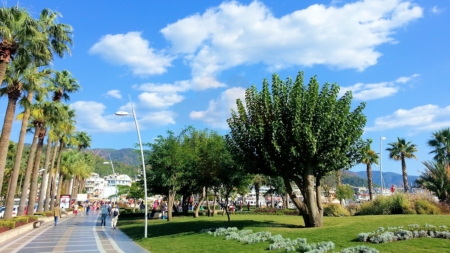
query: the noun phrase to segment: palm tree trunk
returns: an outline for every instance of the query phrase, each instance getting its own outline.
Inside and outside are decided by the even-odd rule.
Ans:
[[[55,143],[52,155],[49,171],[51,172],[49,179],[49,185],[47,188],[45,202],[44,207],[44,211],[48,211],[50,208],[51,196],[51,192],[54,191],[55,184],[54,184],[56,176],[54,168],[54,165],[56,157],[56,153],[58,150],[59,149],[58,142],[55,142]]]
[[[62,140],[60,140],[60,144],[58,153],[58,157],[56,161],[57,162],[56,167],[55,176],[53,182],[53,187],[51,195],[50,209],[53,210],[55,202],[55,198],[57,195],[58,190],[56,187],[56,181],[58,174],[59,176],[59,171],[62,154],[63,149],[64,145],[64,141]],[[61,180],[61,178],[58,179]],[[60,200],[58,199],[57,199],[58,201]]]
[[[20,96],[20,90],[18,94],[8,94],[8,102],[1,134],[0,141],[0,190],[3,186],[3,181],[6,164],[9,143],[10,139],[10,135],[14,118],[16,106],[17,101]]]
[[[27,199],[30,181],[31,174],[33,169],[34,161],[37,145],[37,143],[39,135],[39,127],[35,127],[35,131],[29,155],[27,162],[27,166],[25,174],[25,177],[21,194],[20,202],[17,215],[23,215]]]
[[[367,172],[368,184],[369,196],[371,202],[373,199],[373,186],[372,173],[371,164],[369,164],[371,163],[367,164]]]
[[[4,215],[4,219],[12,217],[12,212],[14,203],[14,199],[16,195],[16,189],[21,189],[17,187],[18,178],[20,173],[21,160],[23,153],[25,139],[29,116],[30,116],[30,109],[25,107],[25,110],[22,121],[20,133],[18,142],[13,170],[11,177],[11,182],[6,200],[6,207]],[[33,97],[33,93],[29,92],[27,96],[28,101],[31,103]],[[0,68],[2,64],[0,63]],[[1,67],[0,71],[1,72]]]
[[[48,136],[47,142],[47,146],[45,159],[44,166],[44,170],[42,173],[42,180],[40,190],[38,206],[37,212],[42,212],[44,208],[44,200],[46,196],[46,191],[47,185],[48,179],[47,181],[48,173],[48,166],[51,159],[51,142],[49,137]]]
[[[4,79],[5,76],[8,63],[7,61],[1,60],[0,63],[0,83],[2,83]]]
[[[255,189],[256,205],[257,208],[260,207],[259,202],[259,192],[260,188],[259,184],[256,184],[254,185]]]
[[[40,135],[37,147],[32,175],[30,190],[29,196],[28,207],[27,215],[34,215],[34,208],[36,201],[37,190],[39,174],[40,163],[45,134],[46,130],[44,126],[39,128]]]
[[[403,154],[401,158],[402,166],[402,174],[403,176],[404,190],[406,194],[409,190],[408,180],[407,173],[407,169],[404,155]]]
[[[56,203],[60,204],[60,198],[62,190],[62,185],[64,178],[64,176],[61,172],[59,176],[58,186],[56,199]]]

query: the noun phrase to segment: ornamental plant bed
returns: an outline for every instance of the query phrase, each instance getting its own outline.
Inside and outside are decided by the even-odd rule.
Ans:
[[[25,222],[16,222],[15,228],[22,226],[29,223]]]
[[[0,233],[10,230],[10,228],[8,227],[0,227]]]

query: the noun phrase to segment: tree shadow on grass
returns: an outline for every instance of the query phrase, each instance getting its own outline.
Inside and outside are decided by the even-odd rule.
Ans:
[[[155,224],[150,223],[154,221],[149,221],[148,232],[148,238],[164,236],[191,235],[190,234],[198,234],[202,229],[225,227],[236,227],[241,230],[245,227],[262,227],[295,228],[303,228],[304,226],[289,224],[278,223],[271,221],[240,220],[233,221],[201,220],[194,220],[187,222],[167,222]],[[139,240],[143,238],[144,234],[144,220],[128,219],[121,222],[126,226],[118,226],[122,231],[134,240]]]

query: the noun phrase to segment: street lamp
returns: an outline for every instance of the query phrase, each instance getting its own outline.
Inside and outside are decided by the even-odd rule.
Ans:
[[[381,191],[381,195],[383,195],[383,184],[382,167],[382,141],[386,139],[385,137],[380,136],[380,162],[379,160],[380,166],[380,177]]]
[[[118,116],[128,116],[132,115],[134,118],[136,129],[137,131],[141,154],[142,166],[144,182],[144,188],[145,208],[145,233],[144,237],[147,238],[148,215],[147,200],[147,192],[146,173],[145,164],[143,150],[141,138],[138,123],[133,105],[130,98],[131,110],[132,108],[132,113],[125,112],[123,111],[119,111],[115,113]]]
[[[109,155],[110,162],[103,162],[103,164],[111,164],[113,173],[114,177],[115,175],[115,179],[114,183],[115,182],[114,184],[115,188],[116,204],[118,200],[117,191],[118,193],[117,188],[117,177],[115,173],[113,163],[111,159],[110,154]]]

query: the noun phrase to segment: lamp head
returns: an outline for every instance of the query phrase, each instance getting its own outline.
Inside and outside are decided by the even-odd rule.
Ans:
[[[124,116],[133,115],[129,113],[124,111],[117,111],[115,114],[115,115],[120,116]]]

